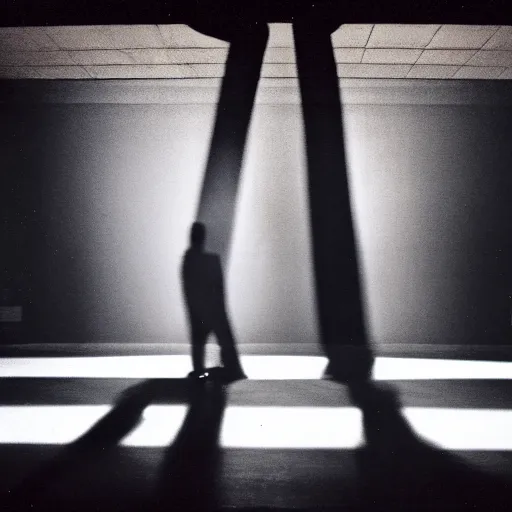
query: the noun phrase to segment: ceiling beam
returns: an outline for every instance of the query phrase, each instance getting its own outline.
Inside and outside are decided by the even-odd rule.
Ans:
[[[255,22],[290,23],[302,17],[316,16],[330,20],[334,17],[341,23],[390,23],[490,25],[512,25],[512,15],[507,7],[508,0],[225,0],[18,0],[0,0],[0,26],[87,25],[116,24],[195,24],[206,19],[223,20],[227,24],[236,24],[248,20]]]

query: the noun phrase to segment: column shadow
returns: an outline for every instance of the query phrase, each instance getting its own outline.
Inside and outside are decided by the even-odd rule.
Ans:
[[[191,26],[194,30],[230,43],[214,124],[196,219],[208,226],[209,234],[207,250],[220,255],[223,265],[227,262],[238,188],[243,161],[244,151],[269,31],[267,24],[242,23],[228,25],[203,22]]]
[[[357,463],[360,476],[361,509],[425,510],[483,510],[502,511],[509,510],[512,505],[512,481],[495,476],[470,466],[453,454],[433,446],[418,437],[401,413],[398,394],[390,387],[379,387],[370,382],[350,385],[351,400],[362,410],[366,445],[357,452]]]
[[[219,435],[226,403],[225,389],[220,382],[210,381],[204,385],[198,384],[191,389],[190,406],[182,427],[174,442],[165,453],[160,472],[156,496],[155,510],[178,510],[186,512],[206,512],[217,510],[220,505],[217,491],[221,465],[221,452],[219,448]]]
[[[181,270],[182,284],[189,323],[191,337],[193,370],[192,375],[200,376],[205,370],[205,348],[208,337],[211,333],[215,334],[220,348],[225,383],[241,379],[247,378],[243,372],[226,306],[224,279],[221,263],[218,254],[205,252],[204,248],[207,237],[206,225],[195,222],[191,229],[190,245],[184,254]]]
[[[125,390],[118,398],[112,410],[99,420],[84,434],[61,450],[58,455],[43,464],[30,474],[14,488],[10,490],[6,503],[9,510],[23,511],[28,510],[45,510],[51,498],[48,490],[52,484],[70,473],[101,456],[105,455],[107,451],[112,449],[138,425],[147,406],[154,402],[173,403],[186,403],[190,394],[189,390],[191,383],[185,379],[152,379],[140,383]]]
[[[360,269],[350,197],[347,163],[345,154],[342,109],[336,64],[330,34],[340,25],[330,21],[309,19],[294,23],[293,28],[305,131],[313,260],[316,284],[316,297],[321,340],[329,360],[328,373],[342,382],[369,377],[373,360],[366,331]]]

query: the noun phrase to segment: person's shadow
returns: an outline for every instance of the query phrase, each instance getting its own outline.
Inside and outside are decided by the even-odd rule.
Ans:
[[[401,413],[398,394],[389,387],[377,386],[369,381],[350,385],[351,399],[363,412],[363,424],[366,443],[357,453],[357,462],[359,468],[363,511],[371,508],[397,510],[462,510],[503,511],[512,509],[512,482],[491,475],[468,465],[456,456],[419,439]]]
[[[205,252],[206,234],[206,225],[200,222],[193,222],[190,233],[190,246],[185,252],[181,268],[182,285],[191,333],[193,371],[191,376],[200,376],[205,370],[205,346],[210,333],[215,334],[220,347],[224,378],[226,383],[246,378],[242,368],[231,325],[228,318],[225,295],[224,280],[220,256],[214,253]]]
[[[178,510],[186,512],[205,512],[217,510],[219,506],[218,492],[217,491],[221,468],[221,452],[219,448],[219,435],[226,403],[225,389],[219,381],[210,381],[204,386],[198,383],[192,391],[188,413],[181,429],[174,442],[167,451],[162,464],[156,492],[156,502],[152,510]]]
[[[51,493],[52,486],[62,478],[67,478],[88,463],[98,463],[108,450],[112,449],[138,425],[146,407],[152,403],[189,403],[188,411],[182,426],[174,441],[166,451],[159,481],[154,497],[149,500],[149,510],[172,508],[185,511],[214,510],[215,485],[218,457],[217,440],[225,405],[225,391],[221,382],[211,381],[206,383],[183,379],[152,379],[133,386],[122,393],[112,410],[102,418],[82,436],[62,449],[56,457],[43,464],[10,491],[5,503],[6,509],[18,511],[39,510],[70,505],[76,510],[80,510],[80,503],[61,503]],[[126,504],[124,496],[108,496],[99,498],[96,510],[102,510],[102,498],[105,498],[105,509],[110,509],[111,504],[123,505],[123,510],[138,510],[140,506]]]

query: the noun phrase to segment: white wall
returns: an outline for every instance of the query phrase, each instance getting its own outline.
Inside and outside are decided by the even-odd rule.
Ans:
[[[184,94],[176,89],[173,101],[155,103],[47,102],[41,122],[40,169],[43,174],[42,222],[46,242],[41,259],[46,298],[41,307],[54,336],[75,336],[83,341],[188,341],[178,270],[197,205],[215,111],[213,101],[180,101]],[[503,259],[510,249],[510,236],[505,216],[509,210],[502,194],[510,182],[505,173],[511,164],[509,108],[495,103],[456,105],[446,101],[440,88],[438,105],[434,94],[429,104],[411,104],[407,97],[392,104],[349,103],[345,108],[346,143],[364,272],[370,328],[375,343],[482,343],[498,341],[507,288]],[[300,343],[318,345],[308,219],[307,178],[300,106],[292,93],[292,101],[260,100],[255,109],[240,184],[231,260],[227,275],[228,298],[239,343]],[[75,93],[86,84],[68,86]],[[110,86],[123,90],[123,82]]]

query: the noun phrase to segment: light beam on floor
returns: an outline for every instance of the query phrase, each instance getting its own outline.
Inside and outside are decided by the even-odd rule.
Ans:
[[[189,355],[151,355],[147,356],[76,357],[0,358],[0,377],[97,378],[184,378],[192,368]],[[445,359],[399,358],[377,357],[373,371],[373,380],[489,379],[512,380],[512,362],[480,361]],[[314,356],[270,356],[244,355],[241,360],[249,379],[264,380],[313,380],[322,378],[327,362],[326,357]]]
[[[264,407],[233,406],[226,409],[221,431],[220,444],[225,448],[284,449],[354,449],[364,443],[361,412],[356,407]],[[401,410],[414,431],[426,441],[448,450],[489,450],[512,451],[512,410],[461,409],[406,407]],[[71,442],[83,434],[112,408],[107,405],[83,405],[79,406],[0,406],[0,444],[40,444],[63,445]],[[138,427],[121,442],[122,446],[143,447],[165,447],[172,443],[183,422],[188,407],[182,405],[152,405],[147,408]]]

